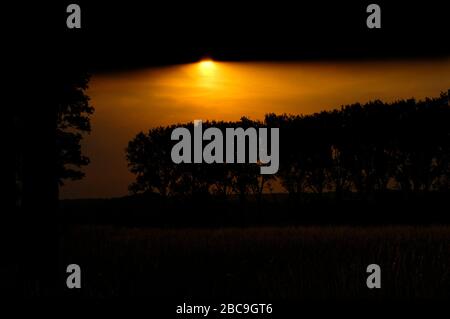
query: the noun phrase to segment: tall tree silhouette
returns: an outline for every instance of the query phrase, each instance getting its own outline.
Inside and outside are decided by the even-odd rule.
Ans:
[[[57,277],[59,272],[58,259],[59,216],[57,212],[58,206],[58,185],[66,178],[74,179],[81,178],[84,174],[76,169],[87,164],[89,160],[82,155],[80,143],[84,132],[90,132],[90,116],[94,110],[89,104],[89,99],[86,93],[89,77],[75,66],[71,68],[53,67],[46,66],[41,72],[26,72],[27,86],[21,87],[17,96],[22,96],[15,112],[15,151],[16,163],[15,167],[16,213],[10,224],[14,230],[21,229],[21,234],[14,250],[17,254],[22,287],[18,286],[20,291],[38,295],[53,295],[59,287]]]
[[[74,180],[81,179],[85,174],[79,169],[89,163],[89,158],[83,155],[81,151],[81,140],[84,133],[89,133],[91,129],[90,122],[90,117],[93,113],[94,109],[89,103],[89,97],[85,94],[88,87],[89,77],[86,73],[77,72],[70,76],[66,77],[66,81],[62,82],[59,92],[57,110],[57,127],[56,131],[57,159],[57,174],[59,179],[59,183],[63,185],[63,180],[67,179]]]

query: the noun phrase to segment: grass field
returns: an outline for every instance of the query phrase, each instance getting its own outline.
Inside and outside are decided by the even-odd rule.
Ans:
[[[72,226],[67,229],[62,244],[62,262],[80,264],[82,271],[82,288],[79,294],[88,297],[143,296],[183,299],[259,301],[305,299],[421,299],[450,298],[450,226],[420,226],[351,227],[339,226],[224,228],[212,229],[182,229],[134,228],[107,226]],[[369,290],[366,285],[366,266],[373,263],[379,264],[381,268],[382,289]]]

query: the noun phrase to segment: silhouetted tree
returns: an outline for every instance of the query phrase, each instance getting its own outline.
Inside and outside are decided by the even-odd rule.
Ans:
[[[159,127],[149,130],[148,134],[140,133],[131,141],[130,141],[126,150],[126,157],[128,161],[128,165],[131,172],[136,175],[136,181],[128,187],[132,193],[139,193],[156,192],[165,197],[169,194],[175,183],[179,182],[180,177],[177,173],[176,165],[172,161],[170,156],[172,144],[170,138],[173,127]]]
[[[74,180],[81,179],[85,174],[78,169],[89,163],[89,158],[83,155],[81,151],[81,140],[84,133],[89,133],[91,129],[90,122],[90,117],[93,113],[94,109],[89,103],[89,97],[85,94],[88,87],[89,77],[86,73],[74,72],[72,76],[68,76],[60,84],[60,89],[58,90],[57,109],[56,148],[57,154],[57,174],[59,179],[59,183],[63,185],[63,180],[67,179]]]

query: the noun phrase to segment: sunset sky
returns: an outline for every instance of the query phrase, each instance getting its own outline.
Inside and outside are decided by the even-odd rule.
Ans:
[[[91,158],[91,164],[84,169],[86,176],[82,181],[68,182],[61,189],[61,198],[90,198],[124,196],[134,176],[128,172],[125,151],[127,144],[137,133],[156,126],[196,120],[237,120],[243,116],[261,120],[266,113],[309,114],[323,110],[338,108],[342,105],[378,99],[389,101],[414,97],[418,99],[426,97],[436,96],[450,88],[450,58],[428,60],[336,62],[222,62],[207,60],[195,63],[149,68],[133,71],[99,73],[92,76],[88,93],[95,110],[92,120],[92,132],[82,142],[83,152]]]

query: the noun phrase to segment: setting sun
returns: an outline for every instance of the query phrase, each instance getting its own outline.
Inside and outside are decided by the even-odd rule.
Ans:
[[[210,59],[206,59],[208,60],[203,60],[199,62],[199,67],[202,73],[207,74],[209,74],[214,70],[215,66],[215,62]]]

